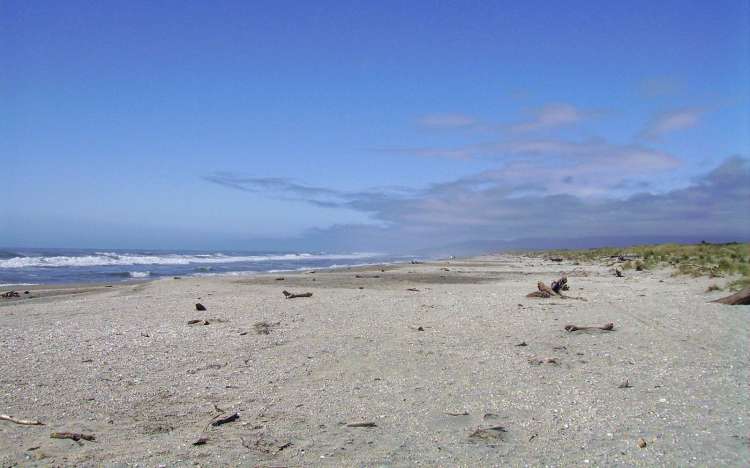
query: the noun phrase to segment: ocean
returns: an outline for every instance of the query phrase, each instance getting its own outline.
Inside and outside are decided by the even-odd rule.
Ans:
[[[70,249],[26,249],[4,248],[0,250],[0,286],[75,283],[107,283],[140,280],[163,277],[181,276],[250,275],[259,273],[291,271],[402,262],[417,258],[413,256],[395,256],[378,253],[358,252],[348,253],[296,252],[193,251]]]

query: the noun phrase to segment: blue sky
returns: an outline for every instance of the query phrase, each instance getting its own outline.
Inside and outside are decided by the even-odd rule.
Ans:
[[[725,214],[750,206],[748,148],[750,2],[745,1],[613,2],[29,2],[3,1],[0,5],[0,153],[4,169],[0,232],[0,245],[27,246],[254,249],[282,246],[400,250],[459,241],[532,237],[563,238],[627,234],[635,239],[656,236],[750,237],[749,217]],[[552,212],[566,222],[541,221]],[[604,215],[630,209],[629,218]]]

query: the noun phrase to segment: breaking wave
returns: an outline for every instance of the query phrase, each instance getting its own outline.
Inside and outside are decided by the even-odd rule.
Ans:
[[[185,255],[177,254],[155,255],[102,252],[91,254],[72,256],[17,256],[0,260],[0,268],[57,267],[125,266],[130,265],[180,265],[249,262],[327,260],[345,260],[371,258],[380,255],[375,253],[329,254],[314,254],[310,253],[267,255],[247,255],[203,254]]]

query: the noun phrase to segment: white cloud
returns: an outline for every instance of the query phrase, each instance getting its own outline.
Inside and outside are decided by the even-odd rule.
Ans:
[[[532,119],[512,125],[510,127],[510,131],[516,133],[521,133],[549,129],[576,124],[584,119],[587,113],[570,104],[550,104],[535,111]]]
[[[658,139],[670,133],[693,127],[699,123],[702,116],[706,111],[700,108],[686,108],[662,113],[656,116],[641,132],[641,137],[649,139]]]

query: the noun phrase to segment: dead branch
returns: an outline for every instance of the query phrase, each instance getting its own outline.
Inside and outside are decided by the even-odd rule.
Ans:
[[[201,325],[209,325],[210,323],[209,321],[200,319],[195,319],[187,322],[188,325],[200,324]]]
[[[353,423],[347,424],[347,427],[356,428],[366,428],[377,427],[377,424],[373,422],[363,422],[361,423]]]
[[[288,299],[301,298],[312,297],[313,293],[312,292],[308,292],[299,294],[294,294],[284,290],[283,293],[287,300]]]
[[[79,442],[80,440],[95,441],[95,436],[90,434],[77,433],[71,432],[54,432],[50,434],[50,438],[61,439],[70,439]]]
[[[218,426],[231,422],[235,421],[240,418],[239,414],[237,413],[236,413],[231,414],[231,415],[214,420],[211,424],[211,426],[217,427]]]
[[[0,420],[4,420],[12,422],[21,425],[45,425],[39,421],[35,420],[28,420],[20,419],[4,414],[0,414]]]
[[[582,331],[614,331],[614,323],[608,323],[602,326],[578,326],[570,324],[565,326],[565,330],[569,332]]]
[[[17,291],[13,290],[0,294],[1,297],[6,298],[20,297],[20,295]]]
[[[746,305],[750,304],[750,286],[736,293],[726,297],[712,301],[712,302],[717,303],[729,305]]]

